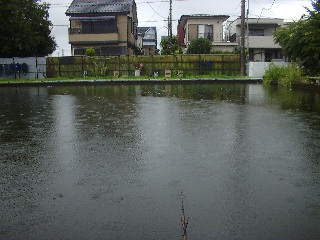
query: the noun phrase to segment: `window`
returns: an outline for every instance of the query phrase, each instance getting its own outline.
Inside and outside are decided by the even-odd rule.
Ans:
[[[249,36],[264,36],[264,29],[249,29]]]
[[[81,32],[81,21],[79,20],[73,20],[72,22],[71,20],[71,25],[70,34],[80,34]]]
[[[136,23],[132,20],[134,19],[128,18],[131,19],[131,33],[134,35],[138,34],[137,33],[137,23]]]
[[[103,16],[101,17],[72,17],[70,18],[71,22],[71,34],[92,34],[111,33],[116,33],[117,31],[117,21],[115,16]]]
[[[83,34],[96,34],[107,33],[118,32],[115,30],[117,30],[116,26],[115,21],[83,21],[82,24],[83,30]]]
[[[81,55],[85,55],[85,49],[81,48],[76,48],[75,47],[74,52],[75,57],[77,54],[77,56]]]
[[[213,25],[198,25],[198,38],[206,38],[212,41],[213,41]]]

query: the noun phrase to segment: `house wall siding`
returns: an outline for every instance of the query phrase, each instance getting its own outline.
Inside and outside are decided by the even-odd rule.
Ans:
[[[119,35],[119,39],[121,42],[126,41],[127,41],[127,17],[126,15],[122,15],[117,17],[117,23]]]
[[[87,42],[98,43],[104,43],[117,42],[120,40],[119,35],[118,33],[110,33],[106,34],[83,34],[69,35],[69,41],[71,44],[74,43],[83,43]]]
[[[198,26],[201,25],[212,25],[213,27],[213,42],[218,42],[223,40],[223,33],[222,20],[216,19],[190,19],[189,21],[188,19],[186,26],[187,32],[186,36],[187,36],[186,42],[190,42],[196,38],[198,38]]]

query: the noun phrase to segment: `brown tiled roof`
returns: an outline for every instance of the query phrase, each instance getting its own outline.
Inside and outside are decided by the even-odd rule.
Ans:
[[[87,13],[120,13],[129,12],[132,10],[132,6],[134,2],[134,0],[73,0],[66,12],[66,15],[80,14]]]

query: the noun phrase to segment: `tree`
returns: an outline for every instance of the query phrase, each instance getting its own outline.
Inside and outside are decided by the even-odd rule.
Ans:
[[[86,56],[91,56],[91,57],[95,55],[95,49],[93,48],[88,48],[87,50],[86,48],[85,54],[86,52]]]
[[[205,38],[197,38],[193,40],[192,40],[189,45],[187,51],[188,54],[208,54],[210,53],[212,49],[212,45],[211,41]]]
[[[178,37],[173,35],[171,45],[169,38],[163,38],[160,43],[161,49],[161,54],[164,55],[176,54],[180,54],[182,53],[182,49],[180,47],[178,41]]]
[[[39,0],[0,0],[0,57],[19,57],[40,56],[44,56],[52,53],[56,48],[56,43],[54,39],[51,35],[52,24],[49,18],[49,5],[45,3],[39,3]]]
[[[306,8],[308,15],[303,16],[301,20],[295,22],[289,23],[286,27],[280,28],[276,30],[274,35],[276,43],[280,44],[285,54],[287,54],[292,60],[297,62],[301,64],[306,72],[310,74],[320,74],[320,1],[319,0],[315,1],[312,1],[313,10]]]

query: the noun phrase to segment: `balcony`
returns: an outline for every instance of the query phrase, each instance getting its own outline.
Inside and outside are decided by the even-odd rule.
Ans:
[[[249,48],[256,48],[273,49],[280,49],[281,47],[280,45],[275,43],[274,41],[274,37],[272,36],[250,36],[248,37],[249,43]],[[246,44],[247,46],[247,41]]]
[[[115,43],[119,42],[119,34],[117,33],[107,33],[87,34],[82,34],[80,33],[76,34],[76,29],[69,29],[69,43],[72,44],[85,44],[89,43],[90,44],[95,43],[93,44],[106,43]]]

